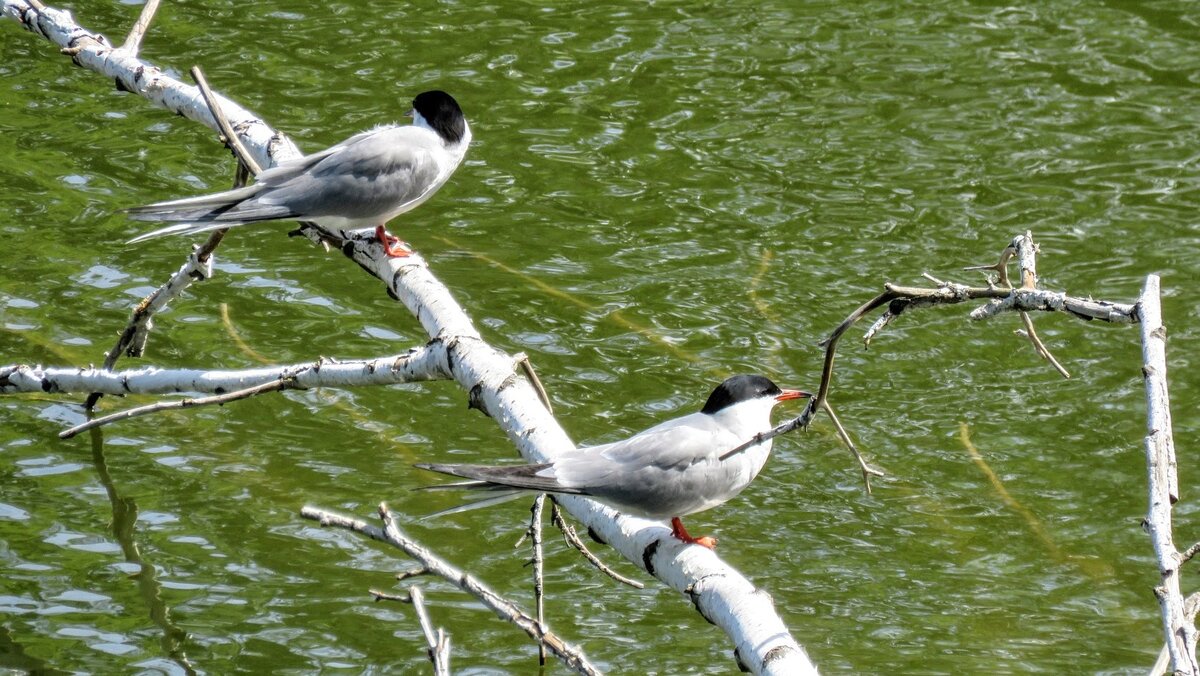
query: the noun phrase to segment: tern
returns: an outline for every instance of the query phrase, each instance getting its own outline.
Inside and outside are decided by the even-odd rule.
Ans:
[[[177,223],[133,238],[130,243],[170,234],[189,234],[267,221],[290,220],[310,221],[337,234],[371,226],[388,257],[406,257],[412,252],[404,243],[386,232],[385,223],[425,202],[449,179],[462,161],[473,136],[457,100],[445,92],[435,90],[420,93],[412,102],[412,125],[383,125],[356,135],[325,150],[281,163],[260,173],[253,185],[218,193],[158,203],[125,210],[132,219]]]
[[[681,517],[715,507],[735,497],[752,482],[767,461],[773,443],[767,439],[723,460],[721,456],[770,429],[770,412],[781,401],[812,397],[807,391],[782,389],[763,375],[737,375],[716,386],[700,411],[672,419],[616,442],[571,450],[546,463],[509,466],[450,464],[417,464],[419,468],[465,478],[471,481],[428,487],[481,489],[504,492],[529,491],[588,496],[621,512],[658,520],[670,520],[673,536],[684,542],[715,549],[716,539],[708,536],[692,537],[684,527]],[[466,507],[482,506],[497,501],[493,498]],[[463,511],[459,507],[442,513]]]

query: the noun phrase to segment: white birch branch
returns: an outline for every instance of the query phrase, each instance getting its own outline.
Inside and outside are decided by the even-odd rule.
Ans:
[[[662,524],[619,514],[592,501],[575,496],[564,496],[559,502],[570,513],[629,560],[688,597],[704,617],[724,630],[734,643],[736,660],[755,673],[788,674],[815,674],[815,667],[777,614],[770,597],[708,549],[686,545],[674,539]],[[431,336],[445,345],[448,369],[470,396],[471,403],[493,417],[527,461],[544,462],[575,446],[541,402],[532,386],[514,373],[511,358],[487,344],[444,286],[429,271],[420,255],[397,260],[384,257],[380,246],[367,238],[343,241],[341,251],[386,284],[389,294],[403,303]],[[197,89],[164,75],[160,70],[112,47],[105,39],[78,26],[67,12],[48,9],[39,11],[23,0],[3,0],[3,13],[69,51],[76,63],[121,82],[124,87],[163,107],[215,129],[215,124]],[[298,152],[293,145],[264,122],[233,102],[222,99],[222,105],[243,143],[264,167]]]
[[[39,366],[15,365],[0,367],[0,394],[29,393],[75,393],[98,392],[111,395],[142,394],[200,393],[221,394],[244,389],[294,375],[297,388],[344,387],[392,384],[449,378],[448,353],[444,341],[433,341],[402,355],[365,360],[341,361],[322,359],[312,363],[225,371],[217,370],[142,368],[114,372],[96,368],[51,368]]]
[[[83,28],[75,22],[69,11],[45,7],[39,11],[25,0],[3,0],[3,13],[60,47],[78,65],[117,81],[124,90],[137,94],[159,106],[209,127],[215,131],[219,130],[198,89],[165,74],[159,68],[141,60],[127,50],[113,46],[106,37]],[[254,114],[230,100],[220,97],[222,107],[243,142],[263,166],[273,166],[276,153],[285,152],[290,158],[299,152],[289,139],[279,134]]]
[[[1173,543],[1171,511],[1179,496],[1166,374],[1167,370],[1165,353],[1166,329],[1162,322],[1158,276],[1149,275],[1138,303],[1143,349],[1143,370],[1147,403],[1147,434],[1144,445],[1147,465],[1149,501],[1148,514],[1144,525],[1151,537],[1162,581],[1154,591],[1159,601],[1166,644],[1174,673],[1194,676],[1200,672],[1197,662],[1197,632],[1194,624],[1187,616],[1180,586],[1180,567],[1183,559]]]

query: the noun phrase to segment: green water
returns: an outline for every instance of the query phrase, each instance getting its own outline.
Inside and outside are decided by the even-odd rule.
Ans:
[[[1200,379],[1189,368],[1200,342],[1200,313],[1192,296],[1200,277],[1200,8],[1179,2],[831,2],[631,3],[620,9],[524,3],[167,2],[141,54],[178,74],[200,63],[214,85],[314,151],[377,123],[399,120],[416,91],[444,87],[463,103],[477,140],[464,166],[431,202],[392,224],[423,255],[496,347],[531,354],[566,430],[581,444],[608,441],[698,406],[712,384],[731,372],[763,371],[785,386],[816,387],[820,338],[887,281],[921,283],[920,274],[977,282],[962,266],[991,262],[1011,237],[1030,228],[1042,246],[1039,272],[1048,288],[1131,302],[1148,272],[1162,274],[1182,496],[1174,514],[1183,547],[1200,537],[1194,445]],[[869,496],[827,421],[780,440],[765,473],[738,500],[688,521],[692,530],[721,537],[721,555],[772,594],[789,628],[826,673],[1143,672],[1161,645],[1152,550],[1138,523],[1145,510],[1143,399],[1136,329],[1038,316],[1040,335],[1075,377],[1063,381],[1014,332],[1014,316],[976,325],[960,307],[905,316],[867,349],[845,343],[831,400],[870,459],[889,473]],[[97,439],[56,440],[55,432],[82,419],[79,397],[25,396],[0,398],[0,668],[94,672],[229,672],[422,673],[427,667],[410,607],[369,602],[367,588],[392,588],[391,573],[410,565],[376,544],[299,519],[305,502],[365,515],[382,499],[408,521],[454,500],[411,491],[433,480],[410,469],[413,461],[512,461],[513,449],[452,383],[291,393],[116,425]],[[146,228],[114,213],[119,208],[228,186],[232,164],[207,129],[160,111],[72,64],[51,45],[5,20],[0,45],[0,363],[99,364],[134,303],[183,262],[185,240],[122,244]],[[424,341],[417,323],[346,260],[284,237],[282,225],[235,233],[220,249],[217,273],[159,319],[145,364],[222,368],[392,354]],[[734,668],[725,636],[653,580],[644,591],[616,586],[550,537],[547,612],[553,627],[611,673],[730,673]],[[523,603],[532,599],[519,538],[527,506],[509,506],[408,525],[411,533]],[[523,637],[450,587],[427,582],[432,615],[454,638],[454,665],[465,674],[534,674],[536,654]],[[81,22],[120,41],[141,6],[95,3],[71,7]],[[959,440],[961,423],[1014,502],[1005,501]],[[626,574],[645,577],[601,546],[599,552]],[[147,402],[134,396],[104,410]]]

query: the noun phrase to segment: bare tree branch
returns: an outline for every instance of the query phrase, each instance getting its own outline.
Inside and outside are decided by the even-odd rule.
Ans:
[[[409,382],[447,379],[451,377],[449,364],[451,345],[440,339],[404,354],[363,360],[339,360],[323,358],[311,363],[232,370],[164,369],[149,367],[114,372],[96,368],[54,367],[11,365],[0,367],[0,394],[101,392],[115,395],[140,394],[206,393],[221,394],[254,386],[292,374],[300,388],[374,386]]]
[[[600,571],[617,581],[638,589],[644,588],[644,583],[628,578],[618,573],[606,565],[594,554],[584,544],[573,527],[564,519],[556,501],[552,497],[552,522],[562,533],[565,541],[578,551],[590,563]]]
[[[730,457],[764,441],[808,425],[818,409],[824,405],[831,387],[837,345],[843,335],[857,322],[877,309],[887,306],[886,313],[867,331],[865,340],[869,342],[882,328],[907,311],[920,308],[955,304],[982,299],[990,301],[970,313],[971,319],[983,319],[1008,311],[1028,312],[1033,311],[1055,312],[1060,311],[1084,320],[1095,319],[1115,323],[1136,323],[1138,319],[1133,305],[1069,297],[1065,294],[1030,288],[969,287],[928,277],[937,284],[936,288],[907,287],[889,283],[885,284],[885,291],[853,311],[822,343],[825,351],[820,388],[804,411],[797,417],[756,435],[738,447],[723,454],[722,459]],[[1003,271],[1006,262],[1016,251],[1025,283],[1036,284],[1035,245],[1029,232],[1015,238],[1002,254],[1000,262],[985,269]],[[1001,282],[1007,284],[1007,277],[1003,273]]]
[[[1171,518],[1172,505],[1178,500],[1179,493],[1167,382],[1167,369],[1165,352],[1166,330],[1162,322],[1158,276],[1149,275],[1137,306],[1142,326],[1143,368],[1147,406],[1147,434],[1144,443],[1147,466],[1149,497],[1148,515],[1143,524],[1150,535],[1162,581],[1154,591],[1160,603],[1163,629],[1172,669],[1176,674],[1197,675],[1200,671],[1197,661],[1197,632],[1193,621],[1187,616],[1180,586],[1181,556],[1174,545]]]
[[[261,394],[298,388],[294,375],[286,375],[277,380],[224,394],[200,398],[187,398],[175,401],[159,402],[118,412],[93,419],[59,433],[60,439],[68,439],[82,432],[119,421],[163,411],[223,404]]]
[[[386,505],[380,504],[379,515],[383,522],[383,528],[371,525],[361,520],[343,516],[307,505],[300,511],[303,517],[320,522],[322,526],[333,526],[354,531],[398,548],[421,563],[425,569],[475,597],[500,617],[513,623],[536,641],[543,645],[566,665],[577,673],[588,675],[601,673],[587,659],[579,649],[567,643],[551,631],[545,629],[532,617],[468,573],[448,563],[417,542],[409,538],[400,530]]]

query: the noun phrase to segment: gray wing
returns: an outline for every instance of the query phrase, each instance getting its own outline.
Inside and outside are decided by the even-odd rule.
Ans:
[[[338,145],[316,154],[275,167],[260,175],[259,183],[265,187],[253,200],[260,204],[282,208],[310,219],[336,215],[349,219],[366,219],[401,213],[417,203],[438,185],[438,164],[435,157],[439,142],[430,130],[409,125],[384,127],[359,134]]]
[[[709,415],[695,413],[665,422],[618,442],[579,449],[556,461],[556,474],[563,485],[574,485],[577,480],[586,480],[585,475],[609,474],[618,475],[650,468],[662,470],[682,470],[711,458],[722,443],[730,443],[734,440],[716,424]]]
[[[487,490],[504,489],[517,489],[556,493],[583,494],[580,489],[563,486],[554,477],[551,464],[547,463],[530,465],[498,466],[460,464],[422,464],[414,465],[419,468],[465,478],[472,480],[444,486],[448,488],[481,489]],[[443,488],[441,485],[427,488]]]

